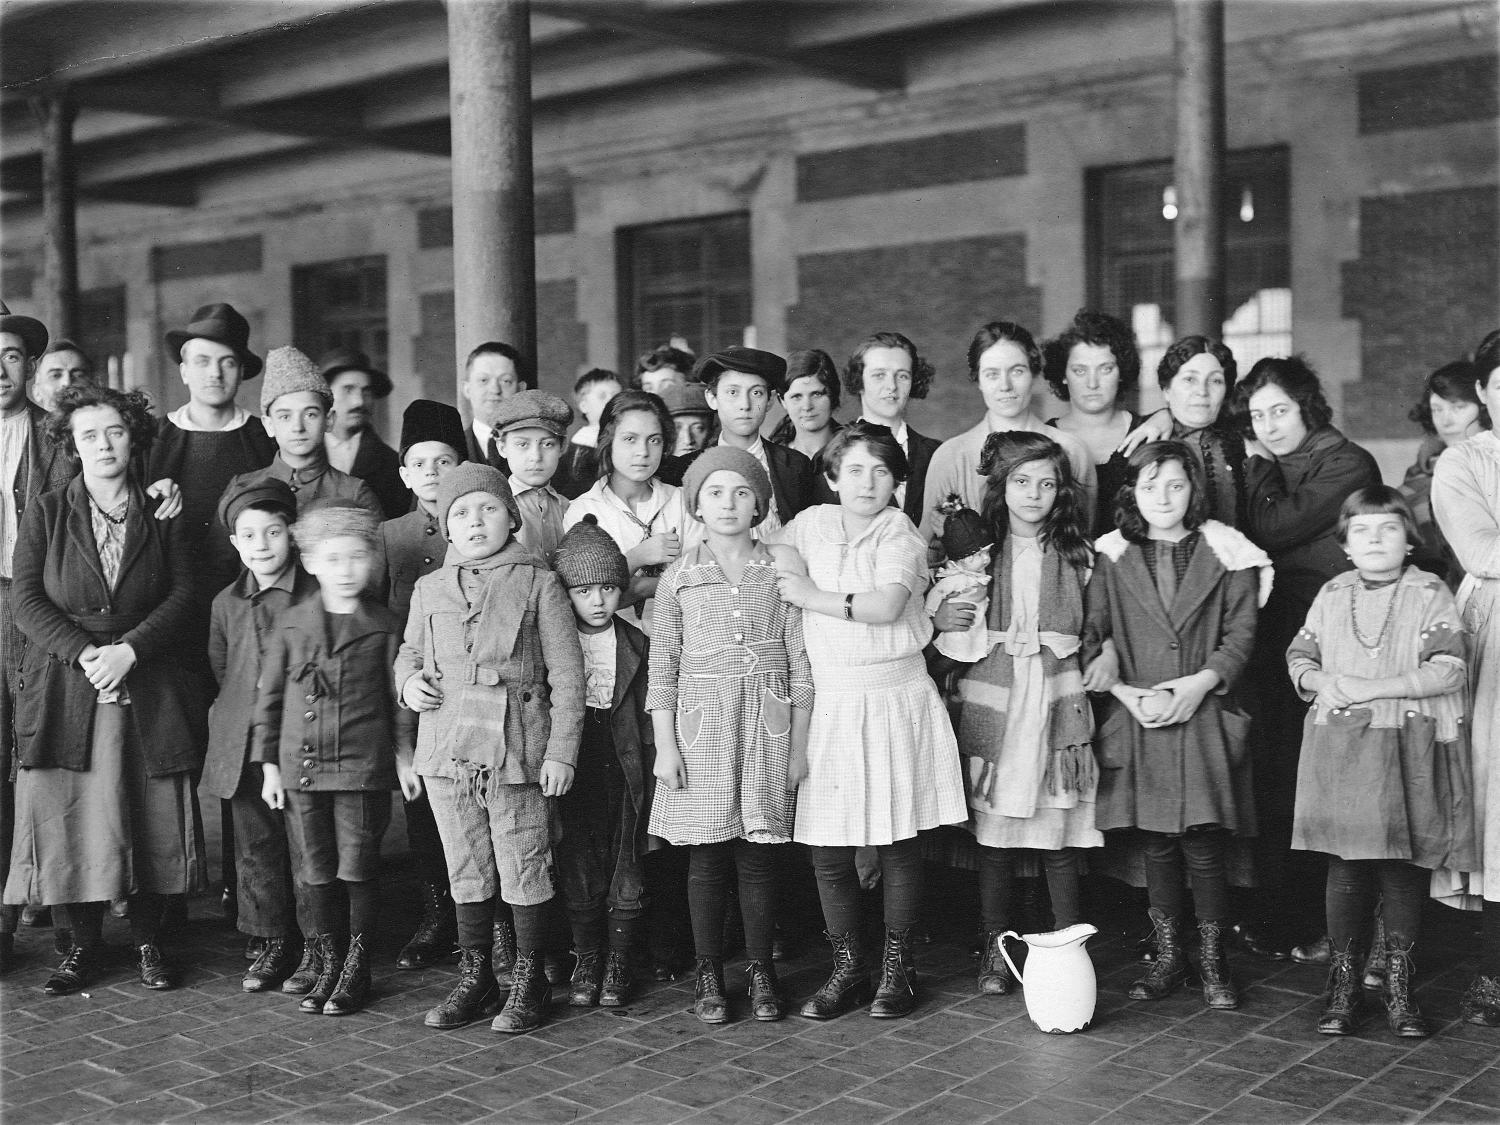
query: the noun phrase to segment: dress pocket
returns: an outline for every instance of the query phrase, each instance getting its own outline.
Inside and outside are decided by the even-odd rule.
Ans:
[[[700,706],[680,709],[677,715],[678,738],[681,748],[686,749],[695,746],[700,736],[704,720],[704,709]]]
[[[1137,737],[1133,728],[1137,727],[1135,720],[1126,707],[1117,701],[1111,701],[1111,710],[1095,736],[1095,745],[1098,764],[1103,769],[1121,769],[1130,763],[1134,743]]]
[[[761,692],[762,724],[766,732],[773,738],[781,738],[789,733],[791,722],[791,708],[789,700],[784,700],[779,697],[768,687],[762,687]]]

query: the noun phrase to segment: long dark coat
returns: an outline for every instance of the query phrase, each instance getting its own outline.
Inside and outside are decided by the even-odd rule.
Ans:
[[[1241,530],[1270,555],[1276,570],[1275,589],[1261,614],[1249,680],[1254,689],[1253,709],[1257,719],[1257,786],[1260,814],[1291,818],[1307,703],[1298,697],[1287,675],[1284,655],[1319,591],[1328,580],[1352,567],[1335,535],[1339,508],[1352,491],[1382,482],[1374,457],[1330,426],[1311,432],[1297,450],[1275,461],[1253,456],[1246,462],[1246,518]]]
[[[15,723],[20,767],[87,770],[97,693],[77,664],[87,646],[125,641],[136,651],[137,663],[124,680],[131,698],[130,716],[151,777],[199,769],[206,736],[206,702],[198,688],[200,677],[188,674],[190,662],[201,655],[186,651],[180,640],[194,612],[193,553],[183,544],[178,520],[158,521],[138,484],[132,481],[123,558],[115,588],[106,585],[91,526],[88,496],[81,475],[64,488],[41,496],[23,517],[14,559],[14,613],[28,641],[18,679]]]
[[[1102,538],[1087,593],[1084,662],[1093,660],[1105,640],[1112,638],[1119,653],[1121,682],[1141,688],[1210,668],[1221,676],[1221,689],[1210,693],[1187,723],[1149,730],[1141,726],[1119,701],[1110,696],[1095,740],[1101,769],[1095,820],[1100,830],[1132,827],[1177,834],[1195,825],[1216,824],[1242,835],[1254,835],[1256,825],[1248,737],[1250,721],[1236,690],[1253,648],[1261,574],[1254,561],[1265,557],[1229,528],[1211,523],[1197,545],[1170,609],[1164,607],[1140,548],[1116,532]],[[1210,535],[1240,568],[1230,570],[1210,542]]]
[[[362,432],[349,475],[365,482],[375,494],[385,517],[393,519],[411,510],[413,495],[400,478],[400,457],[396,450],[389,446],[369,427]]]
[[[610,724],[614,745],[637,816],[639,849],[645,851],[651,799],[655,789],[653,774],[655,753],[653,728],[645,707],[648,684],[648,641],[644,634],[631,624],[617,619],[615,623],[616,649],[616,670]]]

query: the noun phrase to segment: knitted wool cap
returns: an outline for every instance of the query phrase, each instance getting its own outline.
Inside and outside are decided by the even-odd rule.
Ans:
[[[453,468],[441,479],[437,493],[436,504],[445,538],[447,534],[448,511],[459,498],[474,492],[484,492],[494,495],[502,501],[511,514],[513,531],[523,525],[520,510],[505,474],[483,462],[466,462]]]
[[[589,586],[599,584],[612,584],[623,589],[628,585],[630,576],[626,559],[613,538],[599,526],[595,517],[590,513],[565,533],[557,548],[553,567],[565,587]]]
[[[731,446],[717,445],[707,448],[693,460],[684,477],[682,487],[684,504],[693,519],[698,519],[698,495],[706,479],[715,472],[722,470],[739,474],[750,486],[757,496],[757,516],[753,523],[758,525],[770,511],[773,500],[773,492],[770,480],[757,459],[748,452]]]
[[[573,409],[558,396],[540,390],[526,389],[511,395],[502,402],[493,426],[497,436],[517,428],[535,428],[544,430],[564,438],[573,419]]]
[[[330,497],[310,502],[300,513],[292,529],[300,552],[307,554],[319,544],[335,538],[352,537],[361,539],[373,546],[379,541],[379,519],[370,510],[348,499]]]
[[[284,513],[289,524],[296,520],[297,514],[296,498],[287,483],[277,478],[268,477],[238,485],[231,483],[222,496],[218,505],[218,516],[225,528],[233,535],[239,514],[254,505],[272,507]]]
[[[331,408],[332,397],[329,385],[310,358],[295,347],[285,346],[268,352],[260,397],[261,414],[266,414],[276,399],[285,395],[310,390],[321,396],[327,407]]]

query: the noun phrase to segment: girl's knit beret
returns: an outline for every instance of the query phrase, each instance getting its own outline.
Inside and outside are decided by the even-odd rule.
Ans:
[[[773,500],[772,486],[765,470],[754,456],[744,450],[720,444],[708,447],[692,461],[684,476],[682,487],[684,504],[691,517],[698,519],[698,494],[708,477],[718,471],[729,471],[741,476],[750,486],[757,496],[757,516],[753,524],[759,524],[770,511]]]

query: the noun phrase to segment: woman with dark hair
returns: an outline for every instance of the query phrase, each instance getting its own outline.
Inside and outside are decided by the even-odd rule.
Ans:
[[[1097,502],[1088,519],[1094,535],[1112,528],[1114,499],[1126,472],[1126,458],[1117,448],[1139,421],[1138,416],[1120,403],[1130,401],[1139,386],[1140,357],[1131,329],[1118,318],[1081,308],[1064,331],[1043,346],[1043,373],[1056,398],[1068,404],[1068,411],[1046,423],[1080,440],[1092,455],[1098,479]]]
[[[803,629],[814,682],[815,702],[805,759],[792,761],[789,782],[799,786],[793,840],[809,845],[834,961],[833,974],[800,1011],[806,1018],[829,1019],[869,1002],[872,1017],[891,1018],[910,1014],[917,998],[911,933],[921,919],[923,864],[918,832],[942,824],[962,823],[965,805],[956,744],[942,701],[926,672],[922,652],[933,633],[921,600],[928,583],[925,548],[907,517],[889,505],[896,486],[908,473],[905,455],[886,427],[855,423],[833,437],[821,457],[840,502],[809,507],[780,532],[779,541],[797,548],[806,568],[777,560],[781,597],[803,611]],[[860,881],[853,858],[858,847],[874,847],[882,870],[885,940],[878,986],[871,992],[870,961],[861,934]]]
[[[1424,382],[1422,393],[1407,416],[1423,429],[1425,436],[1413,464],[1407,470],[1400,489],[1411,508],[1422,541],[1413,554],[1413,563],[1443,578],[1456,591],[1464,573],[1434,520],[1430,496],[1434,464],[1443,451],[1490,427],[1490,417],[1476,390],[1481,374],[1474,364],[1461,360],[1436,368]]]
[[[1093,458],[1080,440],[1044,422],[1034,410],[1032,394],[1035,378],[1042,373],[1042,354],[1030,332],[1012,321],[993,321],[982,326],[971,340],[967,351],[969,378],[979,387],[986,413],[974,427],[944,442],[932,456],[925,483],[919,532],[932,551],[939,551],[944,516],[939,507],[956,493],[964,506],[981,511],[987,483],[979,471],[980,454],[990,433],[1025,430],[1051,438],[1064,450],[1074,477],[1085,493],[1085,512],[1095,511],[1097,482]]]
[[[131,461],[153,438],[156,424],[145,395],[92,386],[64,390],[47,425],[53,444],[77,453],[82,471],[68,486],[42,496],[25,514],[15,552],[14,613],[28,644],[21,659],[15,719],[18,746],[17,821],[5,902],[56,905],[68,917],[74,943],[43,990],[56,996],[84,988],[101,967],[103,914],[108,902],[127,898],[141,984],[163,990],[175,983],[155,942],[167,900],[203,889],[206,873],[193,781],[206,733],[206,705],[180,660],[180,638],[193,614],[192,558],[180,541],[179,521],[153,519]]]
[[[829,354],[817,348],[792,351],[787,358],[787,372],[780,400],[787,415],[771,434],[768,440],[787,446],[812,459],[842,427],[834,417],[840,403],[840,379],[835,365]]]
[[[1322,585],[1351,566],[1336,532],[1344,500],[1355,490],[1382,483],[1375,459],[1331,425],[1332,412],[1315,371],[1300,356],[1260,359],[1235,391],[1236,415],[1247,438],[1245,534],[1272,557],[1276,581],[1259,620],[1249,679],[1258,692],[1259,751],[1254,767],[1260,830],[1257,864],[1263,894],[1262,909],[1282,925],[1259,933],[1261,949],[1277,954],[1297,938],[1323,934],[1321,900],[1297,903],[1294,889],[1311,892],[1325,883],[1321,861],[1308,853],[1290,853],[1292,818],[1306,702],[1300,698],[1287,673],[1285,654]],[[1299,960],[1322,964],[1328,959],[1325,943],[1295,950]],[[1317,930],[1303,932],[1315,916]]]
[[[1468,637],[1472,760],[1475,815],[1480,847],[1480,870],[1454,881],[1454,885],[1433,890],[1466,892],[1472,905],[1482,905],[1483,919],[1478,972],[1463,999],[1462,1015],[1470,1023],[1500,1028],[1500,760],[1500,602],[1500,437],[1492,430],[1483,430],[1443,453],[1435,466],[1431,494],[1434,516],[1466,575],[1457,593],[1458,610]],[[1478,373],[1476,392],[1493,418],[1500,410],[1500,329],[1489,333],[1476,349],[1474,363]]]
[[[1209,517],[1235,528],[1244,528],[1246,446],[1224,407],[1235,390],[1237,367],[1233,352],[1223,343],[1203,336],[1184,336],[1167,349],[1158,366],[1157,377],[1171,421],[1171,439],[1185,443],[1205,476],[1205,498]]]
[[[882,331],[871,334],[855,348],[844,368],[844,388],[860,399],[860,420],[888,427],[907,459],[909,474],[897,487],[894,502],[916,525],[922,521],[926,479],[930,463],[941,442],[917,432],[905,419],[911,401],[925,399],[935,376],[935,369],[909,338],[898,332]]]
[[[675,425],[665,402],[655,394],[637,390],[623,390],[608,401],[600,415],[597,476],[594,486],[571,502],[564,516],[564,532],[590,514],[624,551],[632,577],[630,590],[623,592],[622,603],[649,637],[656,584],[664,568],[702,537],[701,525],[688,517],[679,487],[658,479],[662,460],[675,436]]]

